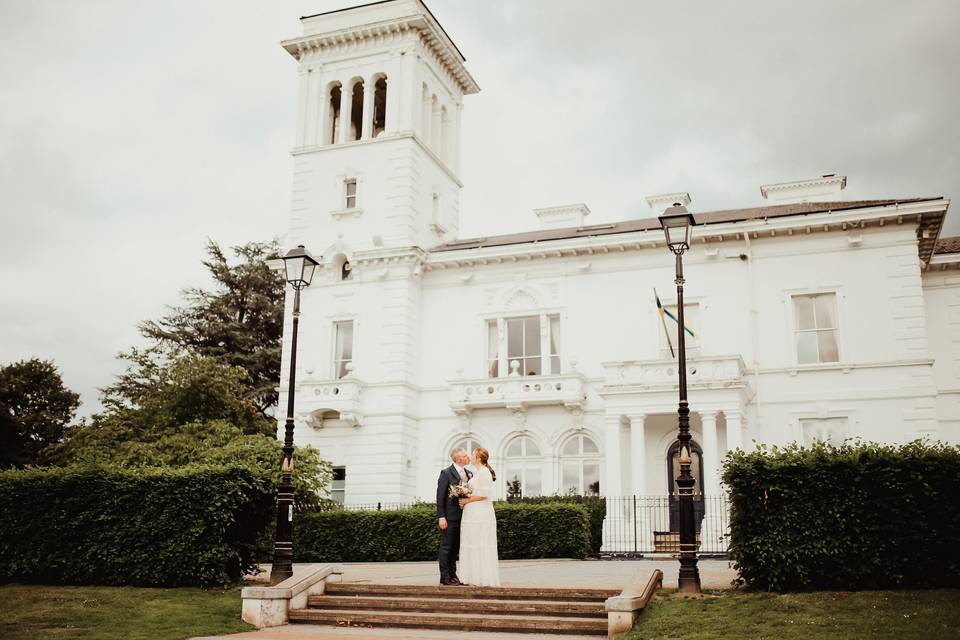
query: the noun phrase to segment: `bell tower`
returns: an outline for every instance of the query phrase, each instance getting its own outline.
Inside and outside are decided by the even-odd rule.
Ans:
[[[303,317],[298,338],[296,406],[297,443],[317,446],[340,473],[340,490],[349,504],[408,501],[416,492],[415,465],[419,434],[422,270],[429,248],[456,238],[458,226],[460,119],[464,96],[480,90],[465,68],[463,56],[421,0],[388,0],[302,18],[303,35],[282,44],[299,65],[298,116],[294,149],[294,176],[288,246],[305,245],[321,263],[301,298]],[[291,347],[289,327],[285,328],[282,371],[287,371]],[[292,317],[292,306],[288,298],[286,317]],[[384,488],[383,477],[396,480]]]
[[[464,65],[464,57],[421,0],[388,0],[302,18],[303,36],[281,43],[299,63],[299,91],[290,236],[306,246],[325,247],[336,237],[355,251],[407,247],[426,249],[454,238],[458,230],[460,120],[464,96],[480,90]]]

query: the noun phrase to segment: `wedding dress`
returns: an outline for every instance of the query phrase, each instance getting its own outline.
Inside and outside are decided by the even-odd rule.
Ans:
[[[463,508],[461,523],[461,536],[458,569],[458,577],[463,583],[474,586],[500,586],[498,561],[497,530],[496,518],[492,501],[493,481],[490,471],[481,465],[468,483],[473,492],[472,496],[484,496],[485,500],[471,502]]]

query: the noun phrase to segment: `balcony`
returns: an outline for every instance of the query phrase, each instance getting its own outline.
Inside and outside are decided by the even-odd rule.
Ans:
[[[306,422],[316,428],[322,428],[331,411],[339,414],[338,421],[358,427],[362,420],[361,405],[365,384],[357,379],[349,376],[338,380],[328,380],[322,381],[308,380],[298,384],[297,400],[299,405],[307,408]]]
[[[531,406],[561,405],[573,412],[582,412],[585,401],[586,389],[586,380],[580,372],[574,372],[567,374],[536,376],[514,376],[499,378],[488,378],[451,381],[450,399],[449,403],[452,410],[459,415],[468,415],[472,411],[478,409],[504,408],[521,413]]]
[[[675,389],[678,385],[678,376],[677,361],[673,359],[657,360],[610,362],[602,363],[606,376],[605,387],[620,386],[640,387],[646,390],[656,390]],[[745,365],[740,355],[707,357],[703,356],[687,360],[687,385],[692,388],[729,388],[744,386]]]

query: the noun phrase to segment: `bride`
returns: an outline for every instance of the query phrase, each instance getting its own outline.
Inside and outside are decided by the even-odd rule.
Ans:
[[[496,518],[492,502],[493,482],[497,476],[488,464],[489,454],[485,448],[479,448],[473,451],[473,465],[477,471],[468,483],[472,490],[471,497],[459,500],[463,509],[461,523],[461,539],[459,557],[459,576],[463,583],[472,586],[500,586],[498,562],[497,533]]]

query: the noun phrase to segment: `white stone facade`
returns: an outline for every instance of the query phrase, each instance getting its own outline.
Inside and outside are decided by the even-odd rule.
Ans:
[[[507,476],[521,478],[525,493],[591,492],[607,495],[663,495],[669,493],[667,458],[676,433],[677,371],[656,305],[654,287],[666,308],[675,304],[674,264],[656,220],[561,228],[558,219],[585,225],[586,205],[551,207],[530,215],[532,234],[458,241],[458,171],[460,115],[465,96],[480,91],[451,40],[419,0],[395,0],[303,19],[304,35],[283,45],[299,61],[300,95],[289,246],[302,244],[323,262],[302,298],[296,396],[296,443],[312,445],[345,473],[336,490],[347,503],[405,502],[433,497],[437,473],[452,446],[467,440],[489,448],[502,496]],[[718,467],[726,449],[823,437],[902,442],[921,437],[960,443],[960,252],[934,253],[933,246],[950,202],[942,198],[817,204],[841,179],[826,175],[807,204],[699,214],[693,246],[684,257],[686,308],[695,337],[688,339],[692,434],[704,452],[702,488],[707,495],[719,493]],[[804,182],[764,187],[802,201]],[[292,296],[288,296],[283,371],[289,367]],[[338,114],[349,110],[358,126],[341,127]],[[357,82],[359,114],[350,100]]]

